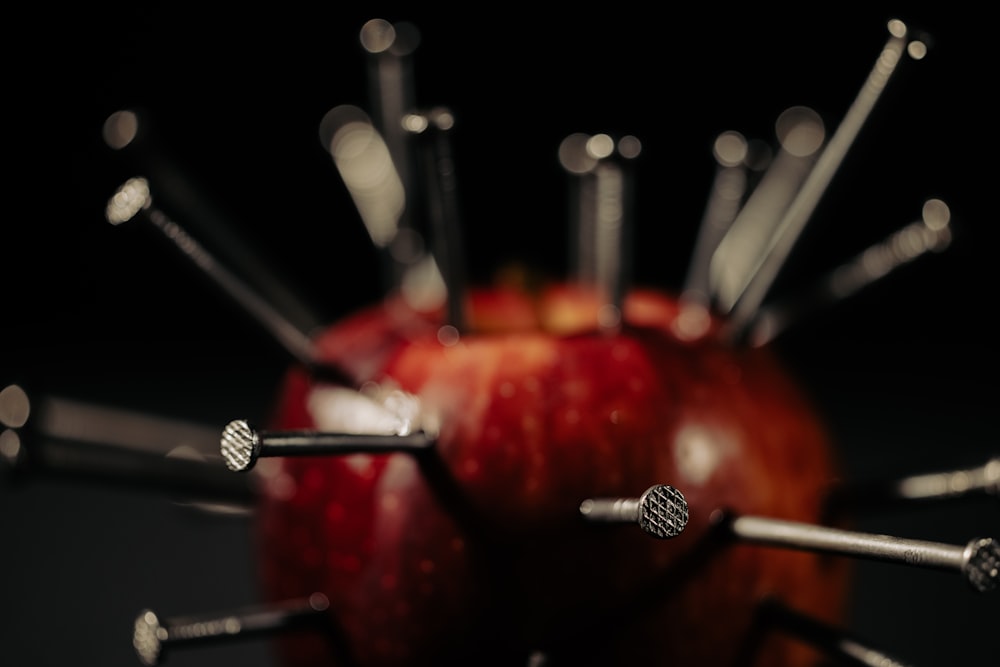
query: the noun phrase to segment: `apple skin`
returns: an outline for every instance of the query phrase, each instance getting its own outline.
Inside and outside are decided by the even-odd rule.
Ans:
[[[562,284],[530,292],[506,285],[470,290],[465,301],[469,330],[456,343],[439,341],[443,312],[417,312],[395,296],[343,319],[316,338],[321,353],[364,386],[397,389],[418,398],[424,419],[436,424],[439,440],[429,457],[404,453],[263,459],[258,531],[264,595],[275,600],[322,591],[330,597],[331,642],[303,634],[279,641],[282,665],[527,665],[533,652],[542,651],[552,665],[622,664],[802,666],[816,664],[819,655],[810,647],[757,625],[759,602],[768,596],[831,624],[842,621],[850,572],[845,560],[718,539],[719,510],[819,523],[825,489],[839,474],[828,434],[809,400],[770,351],[730,345],[720,338],[716,321],[700,336],[681,335],[681,309],[676,299],[654,290],[634,289],[624,301],[622,326],[608,332],[594,327],[600,302],[593,290]],[[685,494],[691,515],[683,534],[668,540],[653,539],[633,524],[598,524],[582,519],[578,505],[588,497],[638,497],[653,484],[670,484]],[[331,428],[328,394],[337,389],[292,368],[281,386],[269,429]]]

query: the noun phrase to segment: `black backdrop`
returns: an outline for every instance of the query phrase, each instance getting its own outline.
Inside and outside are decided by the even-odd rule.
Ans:
[[[672,289],[682,281],[714,169],[710,143],[723,129],[771,140],[776,115],[793,104],[812,106],[833,131],[853,100],[887,37],[885,25],[895,8],[779,10],[694,8],[684,17],[619,3],[545,16],[509,4],[446,9],[274,6],[225,13],[181,6],[20,12],[8,28],[23,35],[18,47],[8,39],[10,76],[6,86],[8,214],[1,230],[0,383],[17,382],[52,393],[216,425],[265,412],[288,358],[283,350],[158,237],[103,222],[103,204],[127,170],[99,138],[103,118],[119,108],[142,107],[153,121],[163,151],[214,210],[213,217],[327,322],[380,295],[376,255],[317,132],[323,113],[341,103],[368,107],[367,64],[356,34],[369,17],[412,21],[422,33],[414,61],[418,104],[450,106],[456,113],[455,148],[470,277],[482,281],[513,257],[557,275],[566,270],[567,181],[556,160],[557,144],[571,132],[635,133],[645,146],[637,168],[633,281]],[[808,281],[919,216],[925,198],[940,197],[952,207],[957,237],[948,252],[921,259],[853,298],[799,323],[774,343],[828,417],[850,475],[874,477],[977,464],[998,453],[994,422],[998,361],[990,315],[996,288],[996,117],[991,84],[997,62],[974,16],[951,9],[898,16],[933,36],[926,60],[902,63],[776,282],[775,295]],[[254,557],[246,519],[210,517],[178,507],[168,498],[79,482],[38,481],[0,487],[0,660],[6,664],[137,664],[128,639],[133,616],[144,605],[172,614],[217,609],[255,600]],[[973,596],[953,576],[867,563],[860,570],[851,628],[918,666],[951,665],[991,654],[999,608],[995,596]],[[977,534],[1000,535],[996,502],[867,516],[862,525],[873,530],[960,543]],[[265,642],[172,655],[177,665],[272,664]],[[210,240],[221,232],[178,217]],[[224,261],[232,244],[215,246]]]

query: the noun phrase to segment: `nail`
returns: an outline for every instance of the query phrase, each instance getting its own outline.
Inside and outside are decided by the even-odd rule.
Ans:
[[[716,162],[716,169],[709,196],[701,221],[686,276],[681,291],[681,297],[685,305],[697,305],[709,309],[713,300],[710,288],[709,269],[712,257],[721,240],[732,225],[744,200],[748,181],[746,161],[749,143],[741,133],[734,131],[725,131],[715,138],[712,152]]]
[[[301,331],[312,331],[326,322],[315,306],[303,300],[294,286],[285,283],[241,234],[242,225],[235,224],[220,213],[219,207],[202,195],[202,189],[190,180],[173,158],[167,144],[156,130],[154,119],[148,110],[120,109],[106,117],[102,132],[104,140],[131,176],[141,176],[153,185],[158,207],[168,211],[183,211],[186,228],[225,253],[230,270],[239,275],[250,277],[262,297],[274,304],[279,304],[285,319],[295,322]]]
[[[833,488],[828,497],[828,516],[833,517],[861,507],[868,509],[885,505],[913,502],[929,502],[962,499],[980,495],[992,496],[1000,500],[1000,456],[995,456],[981,465],[969,468],[916,474],[893,480],[846,484]]]
[[[305,430],[301,431],[264,431],[258,429],[245,420],[233,420],[225,427],[221,439],[221,453],[229,469],[238,472],[250,470],[261,457],[340,455],[362,453],[420,452],[429,449],[436,440],[423,430],[399,434],[354,434]]]
[[[599,311],[597,324],[603,331],[614,332],[620,327],[624,297],[627,290],[631,264],[635,182],[633,161],[641,154],[642,144],[635,136],[626,135],[616,139],[605,133],[591,135],[576,133],[568,136],[561,142],[558,153],[560,164],[572,178],[573,197],[570,204],[574,214],[570,242],[571,263],[578,282],[585,286],[594,286],[599,290],[605,302]]]
[[[115,226],[134,219],[141,220],[154,226],[206,275],[266,330],[297,360],[308,367],[324,369],[325,365],[320,361],[310,338],[248,285],[227,269],[183,228],[173,220],[161,209],[154,205],[149,183],[144,177],[134,177],[123,183],[109,200],[106,207],[106,219]],[[330,371],[339,378],[345,377],[337,369]]]
[[[728,527],[733,535],[745,541],[804,550],[854,556],[875,560],[888,561],[934,569],[952,570],[961,573],[971,587],[981,593],[995,589],[1000,581],[1000,544],[992,538],[976,538],[963,545],[955,545],[876,534],[851,531],[804,523],[754,516],[738,516],[729,520]]]
[[[425,190],[428,209],[428,218],[432,239],[433,254],[446,289],[447,299],[448,324],[461,333],[466,330],[466,318],[464,305],[465,285],[465,273],[463,263],[462,223],[460,218],[455,165],[451,143],[451,134],[455,120],[451,111],[444,107],[437,107],[425,112],[408,113],[403,120],[403,126],[418,138],[423,171],[426,178]]]
[[[719,312],[728,313],[767,252],[768,243],[775,236],[783,213],[793,200],[817,162],[817,157],[828,137],[822,117],[816,110],[801,104],[787,108],[777,116],[774,127],[778,145],[756,183],[745,199],[709,258],[709,286],[710,302]]]
[[[645,491],[639,498],[587,499],[582,502],[579,508],[581,515],[587,520],[616,523],[638,523],[642,530],[655,537],[663,539],[675,537],[683,531],[688,521],[688,505],[682,493],[673,487],[666,485],[654,485]]]
[[[929,199],[924,203],[922,218],[909,224],[875,245],[871,246],[831,272],[814,286],[800,295],[766,306],[759,310],[747,327],[749,343],[757,348],[769,343],[791,325],[823,307],[838,303],[901,267],[931,252],[941,252],[950,245],[952,234],[949,227],[950,211],[946,203],[939,199]]]
[[[141,662],[148,666],[158,665],[165,657],[168,647],[202,641],[232,639],[253,634],[269,633],[286,629],[306,620],[317,617],[329,607],[329,599],[321,593],[313,593],[310,597],[271,604],[243,607],[226,613],[202,616],[179,617],[160,620],[155,612],[148,609],[141,611],[134,622],[133,645]]]

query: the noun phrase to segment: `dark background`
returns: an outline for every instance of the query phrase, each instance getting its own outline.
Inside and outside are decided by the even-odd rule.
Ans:
[[[448,104],[456,113],[455,146],[469,273],[480,282],[508,260],[519,259],[557,276],[567,271],[567,182],[555,156],[560,141],[571,132],[636,134],[645,146],[637,165],[634,282],[674,289],[683,279],[712,176],[711,142],[724,129],[771,141],[776,115],[793,104],[813,106],[833,133],[875,62],[895,8],[778,10],[694,8],[684,18],[623,2],[548,18],[505,4],[451,11],[389,6],[308,8],[285,4],[227,14],[176,5],[20,13],[11,21],[6,91],[7,211],[0,236],[0,383],[19,382],[38,391],[195,421],[210,426],[265,414],[288,355],[162,239],[133,226],[112,227],[103,220],[104,203],[131,168],[102,144],[99,128],[109,113],[125,107],[144,108],[155,126],[156,158],[173,162],[204,204],[174,218],[226,260],[239,263],[235,238],[326,323],[381,294],[376,255],[329,157],[318,141],[319,121],[330,107],[347,103],[368,107],[367,62],[356,35],[367,18],[413,21],[422,35],[414,60],[418,105]],[[841,304],[800,322],[773,344],[827,417],[850,476],[865,479],[980,464],[999,451],[995,431],[998,359],[992,314],[996,288],[996,114],[992,92],[997,60],[976,17],[950,9],[897,15],[933,37],[927,59],[903,62],[831,185],[774,287],[774,295],[790,292],[918,217],[925,199],[940,196],[952,209],[956,240],[947,252],[923,258]],[[142,606],[170,615],[226,608],[257,600],[249,519],[211,516],[178,506],[167,496],[86,483],[38,479],[0,488],[0,661],[7,665],[138,664],[130,645],[131,621]],[[865,562],[860,567],[850,628],[912,664],[935,667],[993,658],[1000,611],[996,596],[974,596],[954,575]],[[996,500],[862,516],[865,529],[960,544],[977,535],[1000,536]],[[272,665],[266,643],[258,641],[176,653],[176,665]]]

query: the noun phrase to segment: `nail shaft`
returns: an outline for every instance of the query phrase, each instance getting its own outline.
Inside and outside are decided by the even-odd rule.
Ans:
[[[140,660],[145,666],[157,665],[165,658],[168,647],[206,641],[229,639],[257,634],[274,632],[290,628],[308,620],[318,618],[329,606],[329,600],[322,593],[315,593],[308,597],[265,605],[247,606],[222,614],[168,618],[161,621],[153,610],[142,610],[134,622],[133,645]]]
[[[925,201],[923,218],[910,224],[860,253],[831,272],[814,286],[800,295],[761,308],[747,326],[749,342],[758,347],[769,343],[791,325],[819,309],[842,301],[901,267],[931,252],[941,252],[950,244],[952,236],[949,226],[950,213],[946,204],[939,199]]]
[[[605,302],[598,315],[598,326],[607,331],[617,330],[621,322],[622,308],[630,273],[635,179],[633,172],[633,162],[641,151],[641,143],[636,137],[627,135],[617,140],[606,134],[589,135],[578,133],[565,137],[559,148],[559,161],[571,177],[572,198],[570,203],[572,212],[571,261],[578,282],[585,286],[593,286],[600,290]]]
[[[739,132],[728,131],[719,135],[714,142],[713,152],[717,165],[707,204],[701,220],[691,259],[681,292],[681,296],[685,303],[692,303],[708,308],[712,301],[710,286],[709,269],[712,256],[736,217],[745,196],[748,178],[746,172],[747,141]]]
[[[961,470],[908,476],[891,485],[896,495],[902,499],[917,500],[947,498],[976,493],[983,493],[1000,498],[1000,457],[994,457],[982,466]]]
[[[221,439],[221,452],[228,468],[237,472],[251,470],[260,457],[342,455],[360,453],[386,453],[406,451],[416,452],[425,451],[435,443],[435,439],[423,430],[402,434],[353,434],[305,430],[301,431],[260,431],[245,420],[234,420],[225,427]]]
[[[912,502],[929,502],[968,498],[975,496],[992,496],[1000,500],[1000,455],[978,466],[953,470],[917,474],[898,479],[846,484],[836,487],[830,492],[827,505],[831,516],[862,507],[869,509],[879,506]]]
[[[630,266],[629,247],[630,220],[629,213],[631,184],[624,164],[614,160],[606,160],[597,165],[594,173],[596,242],[595,283],[602,291],[606,302],[599,316],[599,324],[603,329],[616,330],[620,323],[627,281],[626,274]]]
[[[407,114],[407,127],[418,129],[420,151],[423,159],[423,169],[427,182],[425,191],[433,252],[440,274],[444,281],[447,293],[448,323],[460,332],[466,330],[466,317],[464,305],[465,277],[463,262],[463,243],[461,237],[462,222],[460,218],[455,164],[451,143],[451,131],[454,125],[454,117],[448,109],[439,107],[422,114]]]

